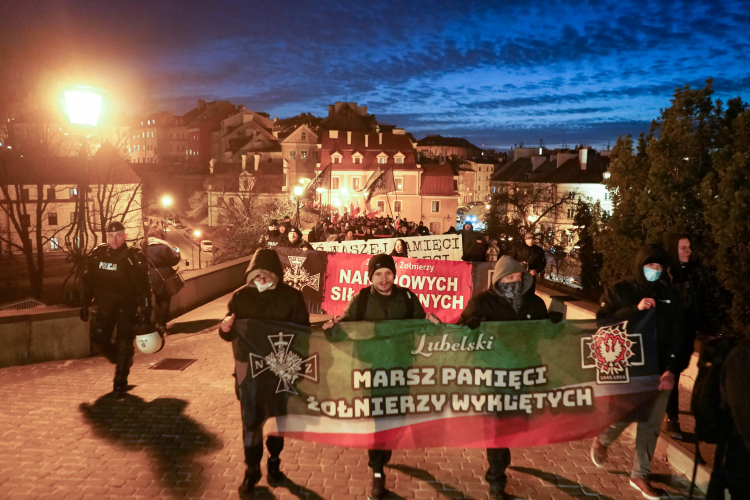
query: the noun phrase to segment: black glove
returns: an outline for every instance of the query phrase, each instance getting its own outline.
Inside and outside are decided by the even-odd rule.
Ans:
[[[559,312],[548,312],[548,316],[551,322],[551,323],[555,324],[560,323],[563,319],[563,313]]]
[[[80,317],[81,321],[86,322],[89,320],[89,314],[88,307],[85,306],[80,308],[79,315],[79,319]]]
[[[480,327],[481,323],[481,318],[475,316],[468,319],[464,325],[469,327],[472,331]]]

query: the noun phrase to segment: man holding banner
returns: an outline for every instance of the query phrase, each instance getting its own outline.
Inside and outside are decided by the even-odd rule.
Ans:
[[[310,326],[309,316],[302,293],[281,281],[283,270],[278,254],[274,250],[258,249],[254,255],[245,274],[246,285],[236,291],[229,302],[227,315],[220,325],[219,333],[223,340],[232,341],[236,369],[235,373],[238,399],[243,402],[254,398],[252,389],[246,389],[247,385],[243,384],[248,374],[248,359],[247,347],[243,342],[235,325],[235,319],[240,320],[246,319],[283,321],[305,326]],[[262,428],[246,428],[244,415],[247,410],[243,406],[243,439],[247,469],[244,480],[239,489],[241,494],[251,493],[262,476],[260,465],[263,453]],[[270,484],[279,483],[285,479],[280,470],[280,454],[283,449],[284,441],[282,437],[268,436],[266,443],[270,456],[268,463],[268,479]],[[250,391],[250,398],[242,393],[246,390]]]
[[[340,321],[368,321],[410,319],[427,319],[434,324],[439,324],[440,320],[432,313],[426,313],[419,301],[417,295],[406,288],[402,288],[394,284],[396,276],[396,267],[394,259],[390,255],[380,254],[370,258],[368,265],[368,275],[372,285],[361,290],[351,298],[342,316],[336,319],[328,321],[322,327],[327,330]],[[390,461],[392,450],[369,449],[368,453],[369,459],[368,465],[373,471],[373,482],[370,498],[380,500],[386,497],[384,466]]]
[[[474,329],[478,328],[482,321],[506,321],[547,319],[548,315],[544,301],[532,291],[533,277],[523,266],[509,256],[502,256],[496,263],[491,288],[471,298],[458,323]],[[506,471],[511,459],[510,450],[506,448],[487,448],[489,468],[485,477],[489,485],[491,499],[503,499],[507,496],[504,491],[508,481]],[[556,318],[560,322],[561,315]]]
[[[670,393],[674,386],[676,378],[689,364],[689,355],[683,344],[684,337],[683,312],[678,296],[668,287],[662,278],[663,270],[668,266],[669,258],[665,251],[657,245],[644,245],[636,255],[631,278],[620,281],[606,290],[600,301],[601,308],[597,313],[597,324],[604,324],[623,319],[636,313],[654,308],[656,312],[656,332],[658,364],[661,375],[658,387],[659,391],[649,411],[637,425],[636,443],[630,485],[641,492],[645,498],[660,499],[659,493],[653,489],[647,480],[650,470],[650,463],[653,456]],[[602,467],[606,461],[608,448],[631,422],[620,422],[613,425],[594,440],[591,451],[592,460],[597,467]]]

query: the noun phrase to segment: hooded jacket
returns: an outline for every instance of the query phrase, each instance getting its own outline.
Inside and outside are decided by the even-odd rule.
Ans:
[[[657,344],[659,364],[662,373],[668,371],[678,374],[687,367],[693,347],[684,334],[684,314],[679,298],[665,282],[666,271],[662,272],[658,281],[650,282],[646,279],[642,269],[646,263],[660,263],[665,270],[670,260],[664,249],[656,245],[644,245],[636,255],[630,277],[618,282],[613,286],[606,289],[600,301],[601,308],[596,315],[598,325],[624,319],[629,316],[641,313],[637,306],[643,298],[652,298],[656,300]]]
[[[548,315],[546,306],[543,300],[532,292],[533,276],[516,261],[508,256],[502,256],[496,263],[492,281],[492,286],[487,290],[471,298],[461,315],[457,324],[461,325],[484,321],[506,321],[547,319]],[[521,290],[521,295],[518,299],[512,300],[500,295],[497,285],[503,277],[519,272],[522,273]]]
[[[696,332],[708,335],[716,333],[718,320],[715,311],[718,310],[713,294],[711,294],[708,273],[695,259],[685,263],[680,262],[678,248],[680,240],[689,237],[679,234],[667,234],[664,238],[664,247],[670,258],[668,274],[666,281],[672,289],[680,298],[685,314],[685,324],[689,337],[694,337]]]
[[[301,292],[283,282],[283,268],[275,250],[258,249],[254,255],[245,274],[245,279],[248,284],[235,291],[229,302],[227,316],[235,314],[235,319],[252,319],[286,321],[306,326],[310,326],[309,315],[303,296]],[[252,280],[262,271],[273,273],[278,280],[274,288],[259,292]],[[237,338],[237,333],[233,327],[229,332],[223,332],[219,329],[220,336],[225,340],[230,341]]]
[[[149,273],[149,278],[154,295],[162,295],[165,293],[164,282],[176,273],[172,266],[178,265],[181,259],[179,252],[172,247],[167,241],[153,237],[149,237],[144,248],[144,254],[148,261]]]

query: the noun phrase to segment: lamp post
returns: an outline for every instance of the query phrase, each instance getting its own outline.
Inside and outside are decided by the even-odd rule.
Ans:
[[[163,219],[162,223],[165,230],[167,225],[166,220],[166,208],[172,204],[172,200],[170,196],[165,196],[162,198],[163,212]]]
[[[198,258],[199,264],[199,269],[201,269],[201,247],[199,242],[197,245],[198,246],[199,260]],[[201,236],[201,232],[198,230],[197,229],[194,233],[195,238],[199,238]]]
[[[79,154],[82,162],[81,175],[77,188],[76,213],[76,220],[69,230],[66,235],[66,246],[71,252],[73,259],[73,267],[70,275],[75,277],[74,286],[76,281],[81,279],[84,270],[88,244],[87,218],[88,176],[87,170],[88,152],[88,134],[98,123],[102,106],[103,92],[95,88],[80,87],[68,87],[63,90],[64,104],[64,111],[68,116],[72,125],[79,129],[82,137],[80,150]]]
[[[301,229],[300,218],[300,199],[303,193],[303,187],[300,185],[295,185],[293,189],[296,200],[296,227]]]

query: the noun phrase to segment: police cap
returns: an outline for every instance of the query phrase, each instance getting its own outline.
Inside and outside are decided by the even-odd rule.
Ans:
[[[107,225],[106,230],[107,233],[123,231],[125,230],[125,228],[121,222],[116,221],[112,221]]]

